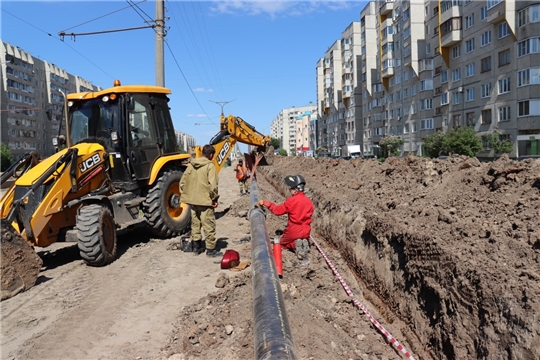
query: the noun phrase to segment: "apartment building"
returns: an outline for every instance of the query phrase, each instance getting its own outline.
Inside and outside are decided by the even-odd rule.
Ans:
[[[55,150],[52,144],[52,138],[61,133],[65,133],[62,112],[64,100],[64,94],[80,92],[101,91],[101,87],[95,85],[77,75],[69,74],[66,70],[46,61],[34,57],[27,51],[6,42],[1,41],[0,56],[2,60],[0,65],[0,80],[2,85],[0,91],[0,130],[1,142],[11,149],[15,161],[25,154],[32,151],[37,151],[40,157],[44,158],[53,154]],[[178,142],[186,151],[195,144],[194,138],[188,134],[178,133],[177,138]],[[47,112],[51,113],[51,118],[47,117]]]
[[[404,138],[403,153],[423,154],[422,142],[424,138],[438,130],[445,131],[461,126],[472,126],[480,136],[497,131],[502,139],[511,140],[515,149],[509,156],[537,155],[540,136],[540,99],[535,93],[540,80],[540,3],[528,1],[496,0],[402,1],[380,0],[368,3],[360,13],[360,54],[356,55],[361,62],[357,85],[360,98],[355,104],[361,106],[355,112],[355,129],[363,134],[355,143],[361,145],[365,153],[376,153],[380,141],[384,136],[397,135]],[[339,147],[340,125],[339,108],[349,106],[343,99],[344,91],[332,99],[327,94],[334,94],[334,90],[327,90],[336,80],[336,75],[330,67],[333,53],[327,51],[317,67],[317,91],[319,108],[323,110],[319,123],[319,140],[322,146],[335,149],[335,144]],[[478,157],[489,157],[495,155],[486,143]]]
[[[187,153],[189,153],[190,149],[196,145],[196,143],[195,138],[188,134],[178,131],[175,130],[175,135],[179,149],[183,150]]]
[[[280,140],[280,146],[287,151],[288,154],[295,153],[299,151],[308,151],[307,147],[309,147],[309,124],[314,115],[317,111],[317,106],[311,103],[305,106],[286,108],[281,110],[279,114],[272,120],[270,128],[270,136]],[[297,140],[297,129],[299,129],[300,134]]]

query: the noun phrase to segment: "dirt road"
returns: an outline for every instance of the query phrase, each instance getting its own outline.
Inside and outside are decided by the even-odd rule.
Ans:
[[[2,359],[149,359],[155,356],[166,342],[173,328],[173,322],[185,306],[216,290],[215,284],[221,270],[219,264],[214,263],[217,259],[166,249],[179,239],[159,240],[153,239],[148,233],[138,231],[119,239],[119,258],[109,266],[98,268],[85,266],[79,256],[76,243],[55,244],[47,249],[36,249],[45,262],[35,287],[1,303],[1,335],[0,344]],[[237,183],[232,168],[224,168],[220,174],[220,205],[218,209],[218,245],[234,248],[233,241],[241,238],[249,233],[249,222],[244,218],[234,218],[222,216],[239,197]]]

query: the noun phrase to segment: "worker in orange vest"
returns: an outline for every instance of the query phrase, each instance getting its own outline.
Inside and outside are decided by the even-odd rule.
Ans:
[[[243,164],[243,159],[239,159],[235,169],[236,175],[236,177],[238,181],[240,189],[240,195],[249,194],[249,185],[247,180],[249,179],[249,174],[247,169],[244,163]]]

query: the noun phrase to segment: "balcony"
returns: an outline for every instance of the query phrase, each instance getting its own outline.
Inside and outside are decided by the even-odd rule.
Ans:
[[[461,6],[452,6],[441,14],[441,24],[453,18],[460,18],[461,16]]]
[[[380,0],[379,3],[380,8],[379,11],[381,15],[387,15],[392,12],[393,8],[393,0]]]
[[[462,40],[461,30],[453,30],[441,37],[441,46],[444,47],[448,47],[458,43]]]
[[[381,73],[382,77],[384,78],[388,78],[394,75],[394,68],[392,67],[388,67],[384,69],[383,69]]]
[[[495,24],[504,20],[505,20],[505,11],[504,7],[496,6],[488,11],[488,16],[486,20],[491,24]]]

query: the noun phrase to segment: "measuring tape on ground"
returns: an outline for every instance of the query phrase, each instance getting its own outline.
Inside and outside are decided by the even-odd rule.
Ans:
[[[387,339],[390,343],[402,353],[410,360],[415,360],[412,354],[406,350],[404,346],[381,325],[372,315],[368,310],[358,299],[354,298],[353,301],[355,305],[363,311],[365,315],[367,315],[371,322]],[[317,248],[334,274],[336,276],[346,292],[349,297],[354,297],[353,293],[342,277],[326,255],[319,244],[314,237],[310,235],[311,240]]]

